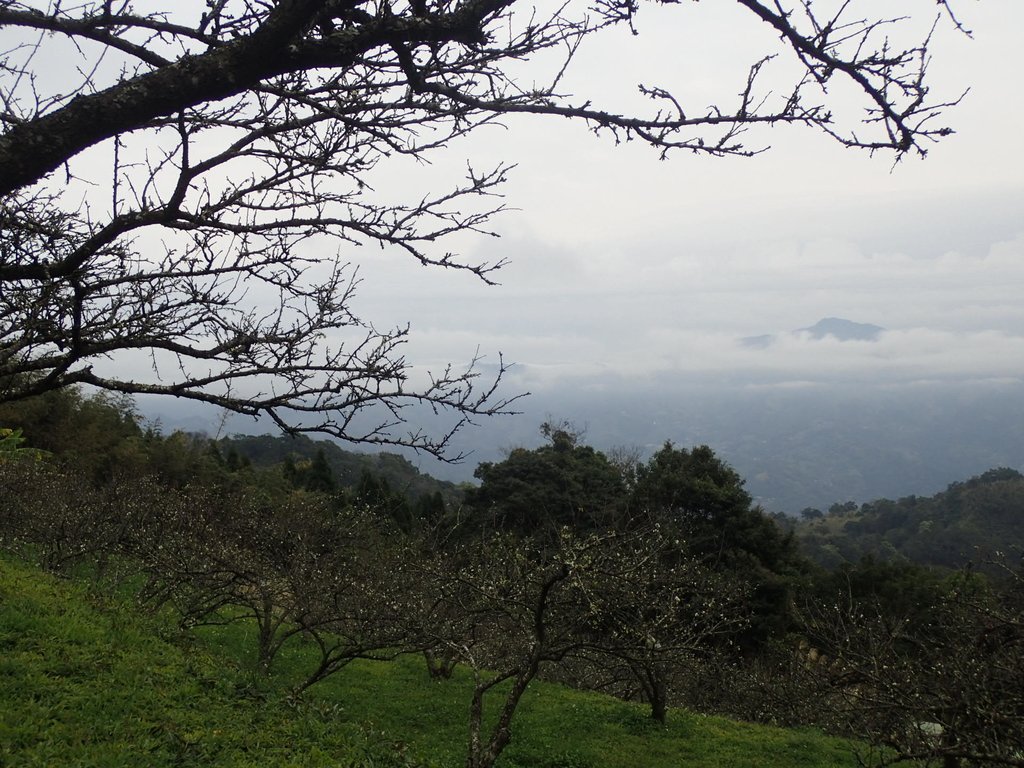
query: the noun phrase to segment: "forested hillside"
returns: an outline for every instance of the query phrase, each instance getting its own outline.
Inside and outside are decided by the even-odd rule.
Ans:
[[[1012,469],[998,467],[962,482],[954,482],[944,491],[930,497],[909,496],[898,500],[880,499],[857,507],[854,503],[833,504],[826,513],[812,508],[803,510],[797,530],[804,553],[826,567],[855,562],[866,556],[887,560],[902,560],[924,565],[959,568],[971,563],[983,565],[1003,553],[1019,557],[1024,550],[1024,475]]]
[[[229,459],[233,452],[241,459],[262,468],[284,465],[288,462],[297,463],[318,461],[317,454],[322,453],[324,461],[329,468],[336,483],[342,487],[357,488],[368,474],[391,490],[404,494],[412,501],[440,492],[447,501],[459,500],[461,492],[454,483],[439,480],[422,473],[403,456],[385,451],[371,453],[347,451],[329,440],[314,440],[306,435],[278,436],[264,434],[259,436],[236,435],[218,440],[216,444],[221,453]]]

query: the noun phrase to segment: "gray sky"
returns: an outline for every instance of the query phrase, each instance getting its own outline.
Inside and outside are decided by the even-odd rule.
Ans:
[[[931,68],[933,92],[950,99],[970,87],[962,104],[947,114],[957,133],[932,147],[926,160],[909,157],[893,169],[891,158],[847,150],[807,129],[775,129],[747,135],[750,146],[773,146],[759,157],[718,159],[679,154],[664,162],[642,145],[615,146],[566,121],[518,120],[485,129],[436,160],[423,179],[459,174],[467,157],[481,166],[501,159],[519,164],[505,193],[513,210],[495,222],[502,239],[467,237],[458,244],[463,253],[482,260],[510,259],[497,287],[486,287],[470,276],[418,268],[399,256],[368,249],[357,254],[365,280],[359,306],[377,322],[413,322],[409,360],[430,365],[464,359],[478,348],[493,359],[498,351],[519,364],[512,383],[533,390],[576,375],[749,372],[752,377],[795,382],[836,377],[909,381],[943,377],[1022,378],[1024,368],[1024,152],[1020,139],[1024,110],[1018,35],[1024,24],[1024,2],[992,0],[957,4],[973,41],[939,25]],[[628,104],[637,81],[674,87],[703,104],[735,94],[747,65],[772,44],[757,20],[728,4],[696,3],[642,11],[637,38],[624,34],[602,42],[580,60],[572,88],[606,102]],[[874,344],[788,338],[767,352],[738,346],[736,338],[810,326],[825,315],[882,325],[890,331]],[[906,3],[927,26],[935,16],[934,2]]]

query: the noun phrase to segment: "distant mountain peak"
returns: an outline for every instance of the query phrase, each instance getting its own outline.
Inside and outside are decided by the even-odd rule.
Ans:
[[[798,329],[795,333],[809,333],[814,339],[820,339],[831,336],[840,341],[858,340],[863,341],[875,341],[885,331],[883,327],[871,324],[854,322],[843,318],[833,317],[826,317],[809,327]]]
[[[837,317],[827,317],[821,319],[812,326],[797,329],[784,334],[770,334],[746,337],[739,340],[741,344],[747,347],[757,349],[765,349],[769,347],[781,336],[796,336],[802,334],[808,334],[813,340],[819,340],[831,337],[841,342],[852,341],[875,341],[886,329],[880,326],[864,323],[860,323]]]

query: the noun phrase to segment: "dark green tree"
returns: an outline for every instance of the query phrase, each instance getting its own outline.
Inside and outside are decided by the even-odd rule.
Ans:
[[[412,530],[415,524],[409,501],[403,493],[393,491],[386,477],[380,476],[364,468],[355,491],[355,498],[356,502],[395,522],[403,531],[408,532]]]
[[[328,463],[322,449],[318,449],[311,459],[288,453],[281,465],[281,471],[284,478],[293,489],[320,493],[331,494],[337,490],[337,486],[332,469]]]
[[[140,439],[143,434],[131,398],[103,393],[87,395],[77,388],[68,388],[13,402],[0,403],[0,427],[22,430],[26,447],[44,450],[55,455],[60,461],[100,480],[111,476],[122,462],[129,439]]]
[[[446,513],[446,507],[444,499],[440,491],[435,491],[434,493],[421,495],[416,503],[416,513],[417,519],[421,522],[429,525],[436,524],[444,518]]]
[[[630,505],[632,515],[676,526],[685,534],[688,550],[713,564],[734,562],[754,558],[759,565],[772,569],[783,566],[793,553],[792,544],[771,519],[753,501],[740,475],[704,444],[689,450],[676,447],[668,441],[648,462],[638,467]]]
[[[246,456],[239,454],[233,445],[228,451],[225,461],[225,465],[228,470],[232,472],[237,472],[251,466],[251,462]],[[211,443],[215,450],[216,450],[216,443]]]
[[[476,527],[485,527],[530,535],[567,526],[579,532],[604,528],[615,525],[619,521],[626,502],[626,491],[621,473],[604,454],[579,442],[579,435],[566,426],[545,424],[541,431],[548,440],[547,445],[531,450],[520,448],[512,450],[503,462],[482,463],[473,474],[481,480],[480,488],[468,490],[464,502],[471,512],[471,524]]]
[[[309,466],[304,479],[304,486],[306,490],[330,494],[337,490],[337,484],[330,466],[327,462],[323,448],[317,450]]]
[[[630,503],[630,518],[663,525],[678,532],[681,553],[699,558],[708,567],[737,573],[753,587],[750,599],[754,616],[743,637],[745,644],[758,644],[785,629],[789,621],[789,594],[791,579],[801,566],[792,536],[786,533],[754,503],[739,474],[705,445],[686,450],[667,442],[648,462],[637,467]]]

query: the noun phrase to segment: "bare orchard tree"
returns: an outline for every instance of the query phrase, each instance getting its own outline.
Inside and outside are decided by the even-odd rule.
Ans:
[[[147,518],[129,530],[121,550],[134,558],[147,578],[139,597],[155,609],[169,602],[179,611],[183,628],[251,622],[254,626],[254,655],[259,673],[269,673],[276,657],[288,643],[301,636],[315,652],[312,665],[292,687],[295,696],[358,659],[390,660],[401,653],[422,650],[408,639],[416,634],[407,620],[408,581],[403,578],[402,540],[380,516],[361,508],[334,509],[323,495],[296,492],[271,500],[261,494],[218,492],[196,486],[178,490],[160,490]]]
[[[746,627],[749,621],[745,604],[750,592],[737,578],[716,572],[685,554],[685,544],[673,540],[656,526],[621,537],[606,554],[604,563],[583,586],[589,610],[586,638],[579,651],[588,680],[598,688],[629,699],[636,695],[651,706],[651,718],[665,725],[669,705],[682,703],[675,688],[694,670],[709,665],[709,660],[731,645],[730,638]]]
[[[860,758],[864,765],[880,767],[901,764],[955,768],[966,766],[1024,766],[1024,580],[1020,568],[1003,567],[1000,581],[992,585],[969,571],[957,576],[927,619],[912,620],[875,605],[850,603],[821,607],[813,614],[808,613],[806,625],[811,642],[831,653],[826,678],[834,689],[830,699],[835,725],[873,747]]]
[[[435,549],[425,541],[419,556],[409,555],[411,583],[419,593],[420,608],[407,612],[417,618],[423,648],[466,669],[474,683],[469,704],[469,737],[466,768],[490,768],[513,739],[515,713],[534,679],[547,675],[565,679],[575,670],[592,678],[625,677],[644,686],[656,718],[665,721],[669,683],[681,673],[680,667],[705,655],[714,641],[743,623],[742,590],[682,555],[669,563],[661,556],[672,543],[655,527],[629,533],[613,532],[578,534],[566,528],[527,539],[508,532],[492,532],[451,547]]]
[[[592,558],[600,559],[606,542],[598,537],[578,538],[565,528],[555,542],[522,539],[508,533],[495,533],[455,548],[429,554],[416,564],[416,583],[423,596],[422,623],[424,647],[469,669],[474,683],[469,705],[467,768],[491,768],[513,737],[513,718],[528,687],[543,669],[563,660],[583,642],[579,629],[586,611],[580,586],[589,579]]]
[[[509,167],[469,168],[463,180],[429,194],[373,188],[377,166],[403,156],[419,161],[483,124],[514,112],[573,118],[616,140],[640,140],[665,155],[677,149],[719,156],[753,154],[741,136],[752,125],[798,124],[818,128],[848,147],[923,154],[929,142],[950,132],[938,120],[945,104],[931,99],[925,79],[929,41],[893,46],[903,20],[864,17],[856,0],[827,12],[817,0],[736,0],[754,24],[768,24],[779,42],[752,65],[730,102],[704,107],[659,87],[640,86],[652,105],[648,114],[621,114],[563,93],[560,84],[583,43],[610,27],[633,27],[642,9],[636,0],[573,0],[533,9],[525,0],[212,0],[156,5],[137,0],[0,0],[0,400],[15,399],[78,383],[121,392],[166,394],[212,403],[243,414],[267,415],[286,430],[323,432],[352,440],[412,445],[441,455],[453,430],[475,416],[503,411],[509,404],[494,391],[504,367],[482,384],[477,364],[446,369],[416,383],[401,352],[407,328],[380,329],[353,312],[356,271],[346,261],[350,245],[376,244],[406,252],[416,263],[470,271],[488,282],[501,262],[470,262],[446,251],[442,242],[460,231],[488,232]],[[853,85],[865,111],[860,128],[834,120],[825,89],[838,79]],[[438,436],[403,427],[402,406],[419,402],[454,416]],[[520,82],[512,71],[543,53],[559,54],[548,76]],[[793,82],[762,84],[771,56],[792,58],[797,73]],[[915,0],[912,4],[931,14],[934,0]],[[943,0],[939,15],[960,26]]]
[[[0,460],[0,485],[3,489],[3,502],[0,506],[0,545],[36,559],[45,568],[58,572],[69,570],[84,563],[96,564],[98,575],[104,573],[111,557],[121,553],[134,528],[145,523],[150,514],[149,506],[164,493],[150,478],[118,478],[102,487],[96,487],[85,473],[39,461],[29,453],[27,460]]]

